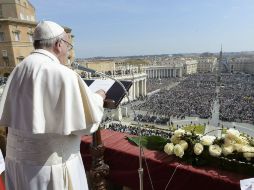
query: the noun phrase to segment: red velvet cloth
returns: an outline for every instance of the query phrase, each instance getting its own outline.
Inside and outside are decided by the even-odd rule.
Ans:
[[[2,176],[0,174],[0,190],[5,190],[5,186],[3,180],[2,181]]]
[[[164,190],[170,179],[175,169],[176,169],[175,173],[167,188],[171,190],[188,190],[192,189],[199,190],[240,190],[240,185],[239,183],[241,179],[249,178],[251,176],[246,176],[235,173],[220,170],[210,167],[195,167],[181,162],[173,156],[169,156],[162,152],[152,151],[144,149],[145,156],[149,169],[154,188],[157,190]],[[105,147],[104,158],[105,163],[109,165],[110,169],[110,173],[108,177],[109,180],[117,184],[127,186],[133,189],[139,189],[139,178],[138,174],[139,162],[139,149],[137,146],[133,145],[126,140],[124,136],[129,136],[128,134],[116,132],[108,130],[102,130],[101,133],[103,143]],[[89,170],[91,166],[90,146],[92,138],[91,136],[83,136],[81,144],[81,153],[86,170]],[[148,175],[143,157],[144,179],[143,183],[145,190],[152,190]]]

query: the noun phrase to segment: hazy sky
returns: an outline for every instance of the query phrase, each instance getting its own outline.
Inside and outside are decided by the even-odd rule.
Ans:
[[[75,37],[75,41],[74,45],[77,58],[100,56],[115,56],[138,55],[157,54],[215,52],[219,51],[222,43],[224,51],[254,51],[254,0],[54,0],[29,0],[36,9],[36,20],[51,20],[68,27],[72,28],[72,33]]]

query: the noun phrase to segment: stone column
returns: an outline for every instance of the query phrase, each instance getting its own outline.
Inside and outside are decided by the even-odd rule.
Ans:
[[[139,81],[137,81],[136,84],[136,96],[138,99],[139,95]]]
[[[146,84],[147,80],[145,78],[144,83],[144,94],[146,97],[147,93],[146,88]]]
[[[139,96],[142,96],[142,81],[141,79],[138,83],[139,89]]]
[[[137,99],[136,98],[136,91],[135,93],[136,89],[136,85],[134,84],[137,82],[134,81],[132,86],[133,94],[133,100]]]
[[[179,68],[179,77],[182,77],[182,68]]]
[[[133,99],[133,85],[132,85],[129,91],[129,97],[132,102]]]

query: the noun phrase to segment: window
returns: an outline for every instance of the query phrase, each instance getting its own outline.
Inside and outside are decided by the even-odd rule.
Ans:
[[[4,40],[4,32],[0,32],[0,42],[3,42]]]
[[[33,31],[31,27],[30,26],[27,33],[28,35],[29,42],[33,42]]]
[[[14,37],[15,41],[20,41],[20,32],[16,31],[14,32],[12,33],[14,33]]]
[[[7,50],[2,50],[2,57],[8,57]]]

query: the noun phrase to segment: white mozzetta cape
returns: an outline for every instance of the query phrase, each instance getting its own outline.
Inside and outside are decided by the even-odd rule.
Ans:
[[[73,71],[60,63],[54,55],[45,50],[36,50],[14,69],[7,82],[4,90],[0,106],[0,124],[16,129],[22,130],[32,134],[51,133],[66,135],[81,131],[87,134],[96,131],[103,115],[103,99],[97,94],[91,92],[83,80]]]
[[[60,64],[57,58],[49,52],[44,50],[36,50],[14,69],[9,78],[5,87],[0,106],[0,124],[9,127],[7,140],[6,165],[5,177],[7,190],[87,190],[88,188],[85,172],[80,152],[80,135],[92,133],[97,130],[103,114],[103,99],[97,94],[91,92],[83,80],[74,72],[68,68]]]

